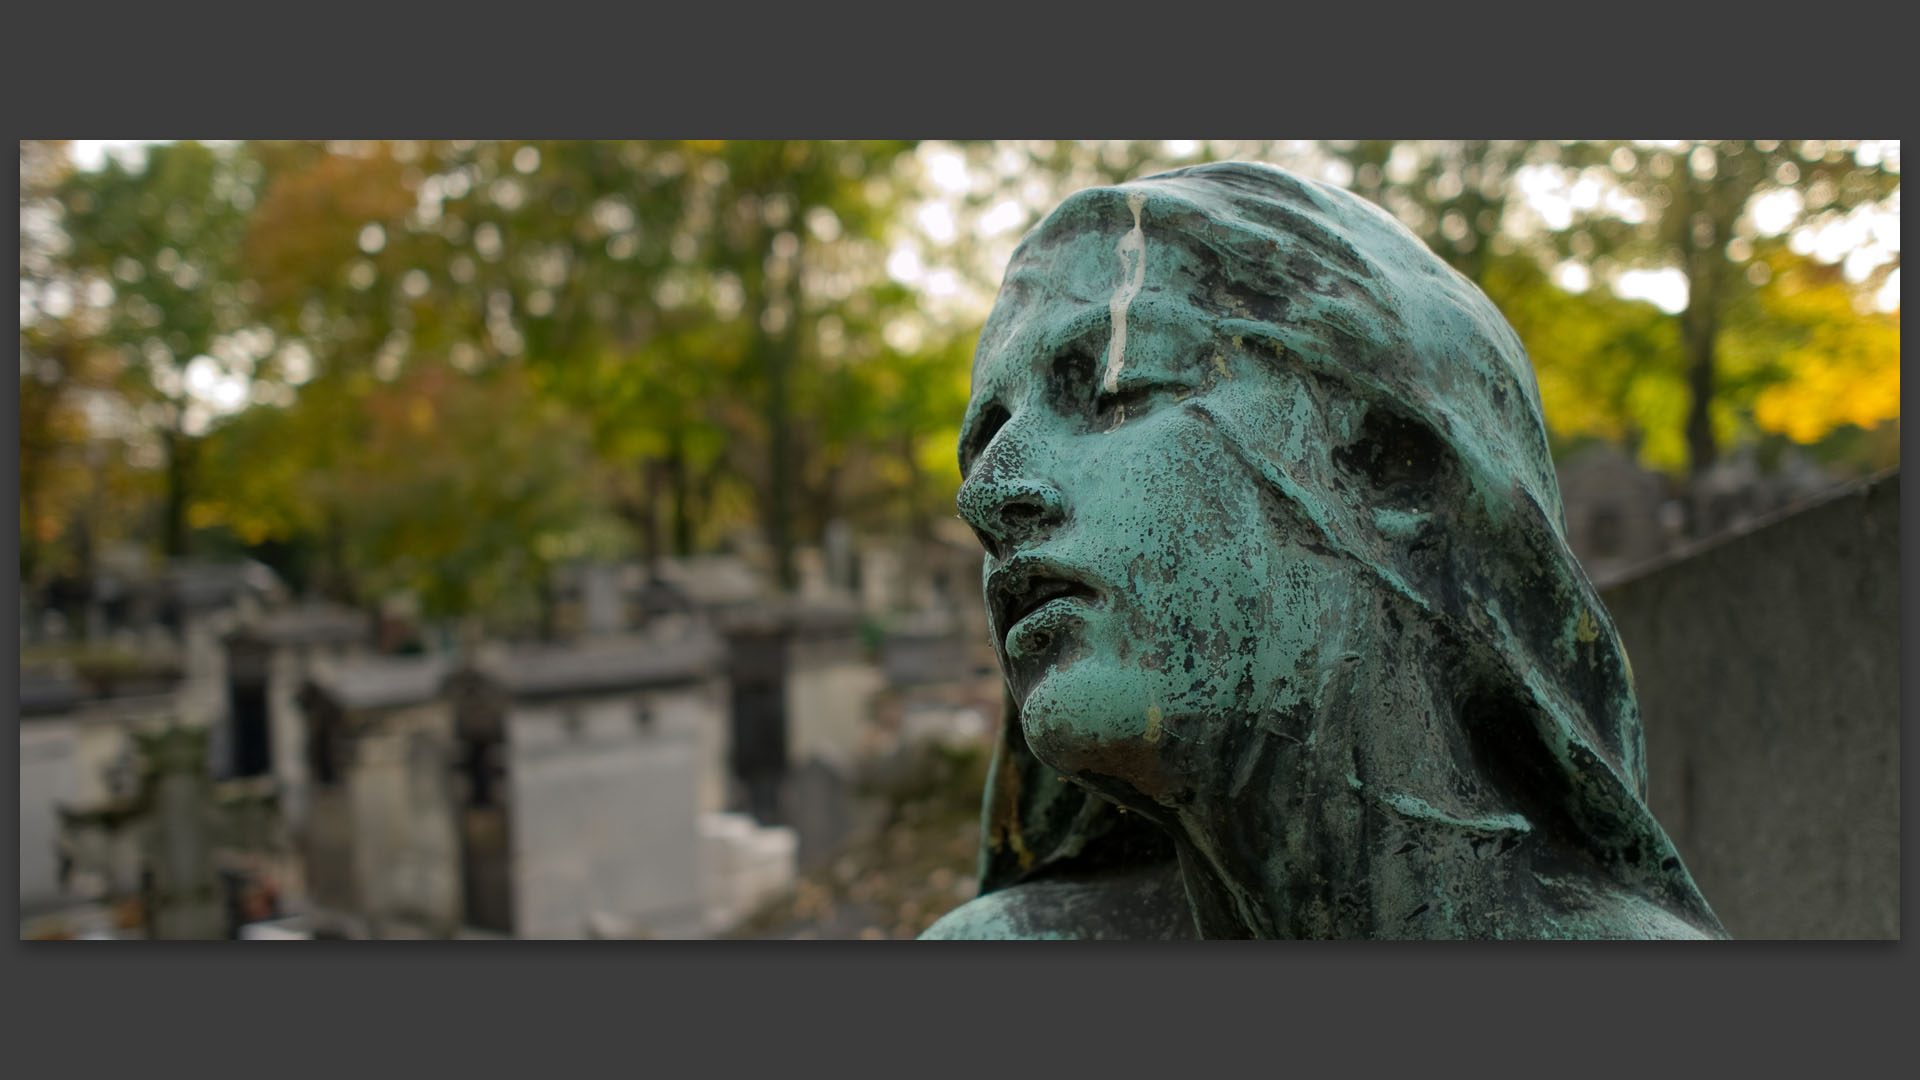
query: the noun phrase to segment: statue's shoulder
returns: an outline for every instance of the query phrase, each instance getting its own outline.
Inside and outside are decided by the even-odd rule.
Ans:
[[[1034,886],[1022,885],[977,897],[950,911],[921,934],[919,940],[1061,940],[1074,939],[1084,936],[1069,927],[1044,925],[1052,920],[1034,918],[1036,908],[1027,892]]]
[[[1617,932],[1603,936],[1643,940],[1727,940],[1729,936],[1716,922],[1702,925],[1644,897],[1633,896],[1623,900],[1616,909]]]
[[[1169,865],[1084,877],[1027,881],[980,896],[948,913],[921,934],[921,940],[1066,940],[1189,939],[1197,937],[1177,869]]]

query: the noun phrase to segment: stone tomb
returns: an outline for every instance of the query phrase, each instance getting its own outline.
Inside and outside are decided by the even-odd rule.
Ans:
[[[276,780],[285,819],[296,832],[305,825],[309,779],[306,724],[296,696],[319,663],[371,656],[371,625],[364,614],[346,607],[312,604],[266,613],[225,635],[225,710],[214,740],[215,769],[220,776],[240,778],[267,775]]]
[[[455,677],[448,693],[457,704],[462,825],[467,862],[467,906],[476,926],[527,938],[704,936],[698,824],[703,784],[715,784],[727,694],[720,641],[698,628],[676,642],[612,638],[571,646],[519,650],[487,657]]]
[[[312,925],[349,937],[449,937],[463,922],[461,850],[452,759],[454,728],[452,707],[440,696],[449,669],[437,658],[363,658],[316,662],[299,695],[309,719],[303,773],[308,806],[302,846]]]
[[[799,830],[799,862],[810,867],[831,856],[847,834],[850,809],[845,778],[864,746],[884,677],[879,666],[867,659],[859,635],[859,612],[847,604],[813,602],[770,605],[728,613],[725,623],[732,697],[727,758],[733,780],[731,808],[746,811],[762,826],[791,825]]]
[[[172,694],[138,693],[99,697],[66,672],[23,669],[20,696],[20,901],[24,912],[48,911],[78,901],[112,895],[131,895],[138,887],[139,853],[126,844],[118,854],[92,859],[87,869],[63,868],[63,811],[105,805],[133,796],[140,777],[135,733],[165,725],[177,714]]]

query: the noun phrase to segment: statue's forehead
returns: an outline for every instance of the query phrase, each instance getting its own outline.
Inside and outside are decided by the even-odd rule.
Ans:
[[[1113,325],[1113,299],[1121,284],[1121,261],[1116,248],[1122,229],[1085,229],[1071,237],[1072,242],[1023,249],[1010,264],[975,353],[975,381],[1020,370],[1070,344],[1083,342],[1097,356],[1106,348]],[[1214,337],[1222,314],[1197,285],[1193,270],[1195,257],[1182,237],[1164,233],[1149,237],[1144,285],[1126,306],[1129,333],[1143,357],[1154,351],[1173,350]]]

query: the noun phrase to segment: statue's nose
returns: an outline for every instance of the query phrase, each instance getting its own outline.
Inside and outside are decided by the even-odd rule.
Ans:
[[[1065,520],[1064,501],[1058,489],[1047,480],[1028,477],[998,477],[989,472],[977,471],[959,490],[958,505],[961,516],[973,529],[990,556],[998,560],[1037,541]]]

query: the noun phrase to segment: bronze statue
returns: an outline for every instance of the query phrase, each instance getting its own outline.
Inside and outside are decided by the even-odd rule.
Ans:
[[[1074,194],[1022,240],[981,337],[962,437],[960,510],[986,546],[985,591],[1010,703],[983,809],[981,894],[934,925],[924,937],[1491,938],[1692,938],[1726,936],[1646,804],[1642,735],[1629,666],[1609,616],[1569,549],[1534,379],[1521,343],[1487,298],[1384,212],[1351,193],[1265,166],[1227,162]]]

